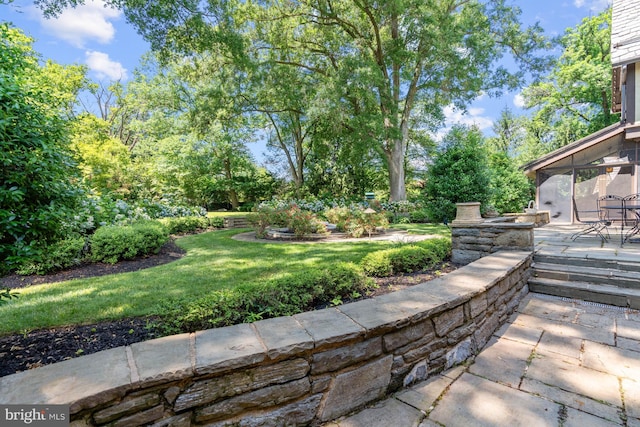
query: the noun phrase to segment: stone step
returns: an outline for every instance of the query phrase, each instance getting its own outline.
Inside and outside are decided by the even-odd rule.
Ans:
[[[251,224],[250,223],[246,217],[224,217],[224,227],[227,228],[250,228]]]
[[[640,272],[640,261],[636,261],[632,259],[620,260],[601,259],[597,258],[575,257],[562,256],[536,253],[534,256],[534,263],[555,264],[560,264],[564,266],[578,266],[594,268],[602,268],[636,272]]]
[[[533,267],[533,276],[539,278],[569,281],[570,282],[585,282],[589,283],[615,286],[623,288],[640,289],[640,273],[633,271],[629,271],[612,268],[591,267],[559,264],[555,263],[548,263],[534,262]]]
[[[530,292],[533,292],[577,299],[593,302],[623,307],[629,307],[635,309],[640,309],[640,289],[623,288],[612,285],[598,284],[582,282],[570,282],[554,279],[535,277],[531,277],[528,283]]]

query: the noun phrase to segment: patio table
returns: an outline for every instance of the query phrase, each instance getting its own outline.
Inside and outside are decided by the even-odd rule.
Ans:
[[[632,203],[634,204],[611,205],[601,206],[601,209],[610,210],[616,210],[622,212],[621,231],[621,246],[630,238],[635,235],[640,233],[640,203]],[[628,211],[632,212],[635,218],[635,222],[632,228],[627,232],[626,237],[624,231],[624,227],[627,217],[624,213]]]

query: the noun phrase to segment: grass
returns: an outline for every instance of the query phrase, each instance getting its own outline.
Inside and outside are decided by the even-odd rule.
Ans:
[[[411,234],[424,234],[433,235],[437,237],[451,237],[451,233],[450,229],[446,226],[442,224],[424,223],[411,223],[409,224],[392,224],[391,228],[398,229],[407,230]]]
[[[358,262],[370,252],[391,247],[395,242],[371,241],[304,244],[260,243],[233,240],[231,236],[245,230],[220,230],[180,238],[175,242],[187,251],[184,257],[171,263],[139,271],[28,287],[19,290],[19,298],[9,303],[0,305],[0,336],[15,333],[23,333],[36,329],[75,324],[89,324],[107,320],[163,314],[162,302],[195,299],[213,291],[286,275],[302,270],[310,266],[330,268],[337,261]],[[449,233],[445,226],[413,224],[401,227],[416,233],[445,236]]]

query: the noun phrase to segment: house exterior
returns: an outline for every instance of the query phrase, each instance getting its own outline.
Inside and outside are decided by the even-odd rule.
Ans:
[[[612,15],[611,54],[613,75],[612,88],[613,95],[612,110],[621,114],[620,122],[592,134],[546,155],[524,166],[525,173],[536,181],[536,198],[538,209],[549,211],[551,223],[573,223],[573,199],[580,211],[595,210],[598,197],[606,195],[624,196],[640,192],[640,25],[640,0],[613,0]]]

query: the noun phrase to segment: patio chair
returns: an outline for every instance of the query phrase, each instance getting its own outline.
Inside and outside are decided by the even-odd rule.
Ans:
[[[618,223],[622,224],[625,217],[623,203],[623,197],[616,195],[605,195],[598,198],[598,208],[602,213],[601,218],[608,220],[613,224]]]
[[[632,195],[625,196],[622,201],[623,202],[624,218],[624,225],[630,225],[631,229],[626,234],[623,241],[625,241],[636,235],[640,232],[640,194],[630,194]]]
[[[592,233],[600,237],[603,242],[610,238],[607,227],[611,225],[611,221],[609,221],[600,209],[598,204],[598,210],[578,210],[576,201],[572,198],[575,218],[577,222],[585,226],[584,229],[572,235],[570,239],[575,240],[579,237],[588,235]],[[580,213],[584,214],[595,213],[596,218],[592,219],[584,219],[580,218]]]

